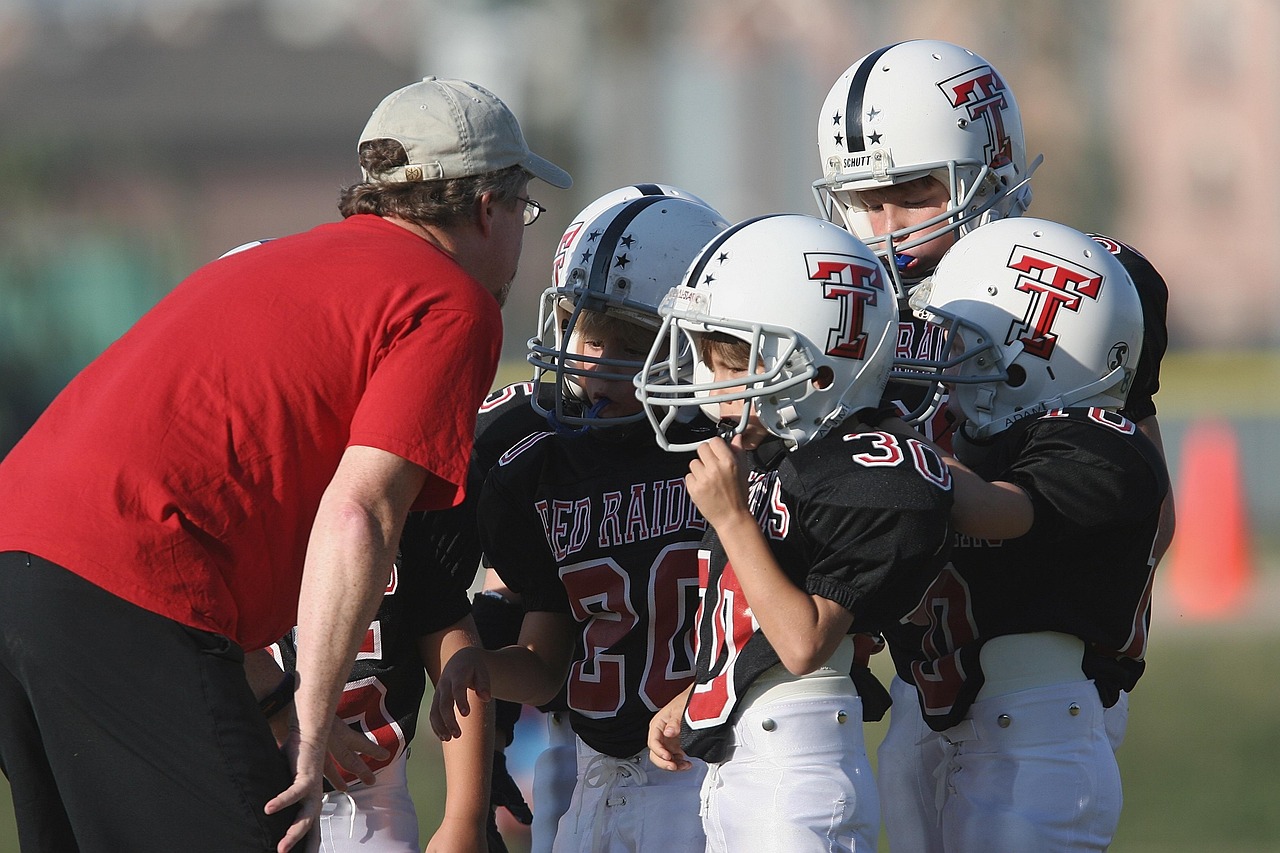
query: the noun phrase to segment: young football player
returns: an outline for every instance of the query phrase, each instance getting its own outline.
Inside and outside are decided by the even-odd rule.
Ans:
[[[1021,215],[1031,203],[1030,177],[1041,159],[1028,164],[1020,112],[1012,91],[990,63],[971,51],[942,41],[916,40],[881,47],[854,62],[831,87],[818,120],[817,133],[824,177],[813,184],[823,214],[861,236],[886,262],[903,302],[894,376],[911,380],[919,365],[942,357],[941,329],[914,316],[906,301],[957,238],[987,223]],[[919,702],[908,672],[901,667],[890,689],[897,710],[879,750],[878,775],[888,838],[895,846],[924,851],[940,849],[935,802],[935,770],[943,755],[942,746],[914,710]],[[1158,389],[1159,366],[1167,341],[1165,322],[1167,287],[1155,268],[1137,252],[1110,237],[1090,235],[1125,266],[1142,299],[1145,343],[1122,411],[1160,447],[1161,441],[1153,396]],[[891,381],[888,397],[927,436],[949,450],[956,421],[943,394],[929,386]],[[1109,737],[1118,748],[1127,723],[1127,693],[1106,697]],[[1164,504],[1157,556],[1169,545],[1175,528],[1172,495]]]
[[[444,662],[458,649],[479,642],[471,617],[440,616],[440,580],[453,582],[461,578],[429,571],[440,564],[434,554],[416,552],[415,543],[421,541],[412,529],[428,517],[420,512],[409,516],[386,591],[339,700],[338,718],[385,750],[386,755],[333,764],[326,775],[337,784],[327,785],[316,829],[307,837],[305,851],[329,853],[413,853],[420,850],[418,816],[408,787],[407,761],[427,678],[437,680]],[[486,765],[492,744],[481,717],[474,721],[467,734],[444,752],[447,786],[443,818],[427,849],[469,848],[483,838],[489,789]],[[271,647],[272,656],[289,672],[296,668],[296,630]]]
[[[694,758],[710,764],[703,790],[703,821],[709,851],[875,850],[879,831],[878,795],[863,741],[863,705],[850,673],[855,656],[853,633],[875,634],[907,613],[944,564],[950,544],[951,489],[948,469],[938,454],[909,432],[882,431],[871,424],[892,358],[898,306],[880,263],[861,241],[831,223],[801,215],[775,215],[739,224],[708,245],[662,309],[664,323],[638,383],[639,396],[665,448],[685,449],[672,430],[684,408],[702,406],[718,416],[724,434],[699,445],[685,483],[711,528],[699,558],[703,600],[698,612],[696,682],[653,717],[649,739],[651,761],[665,770],[687,770]],[[686,340],[699,355],[691,385],[674,367]]]
[[[1133,687],[1143,671],[1157,537],[1168,481],[1161,453],[1134,423],[1120,414],[1142,350],[1143,314],[1138,296],[1121,264],[1088,235],[1046,220],[1023,218],[998,221],[959,239],[915,296],[923,316],[943,329],[948,355],[939,363],[965,438],[955,452],[972,471],[956,471],[955,547],[947,567],[908,617],[885,632],[897,656],[914,649],[909,667],[923,715],[942,753],[935,782],[938,848],[949,853],[994,850],[1106,851],[1120,817],[1121,780],[1104,719],[1104,700]]]
[[[505,648],[459,652],[446,668],[431,707],[432,729],[445,740],[457,735],[457,715],[471,712],[465,690],[530,704],[544,704],[564,687],[577,753],[577,785],[554,838],[556,851],[703,850],[697,795],[700,777],[676,778],[655,772],[644,751],[649,717],[692,679],[691,626],[697,591],[697,548],[706,524],[687,497],[682,480],[690,456],[661,451],[640,410],[632,380],[649,349],[658,323],[657,306],[705,243],[728,225],[712,208],[685,198],[646,196],[610,207],[567,235],[556,285],[545,294],[539,327],[550,332],[531,345],[531,360],[555,381],[551,420],[559,429],[528,436],[505,453],[484,484],[478,514],[485,559],[521,600],[525,611],[518,642]],[[711,422],[698,417],[680,427],[689,440],[711,433]]]
[[[475,506],[485,475],[504,451],[530,434],[547,430],[547,413],[554,408],[549,382],[522,382],[492,392],[478,410],[466,502],[450,510],[409,514],[390,583],[342,694],[337,716],[355,732],[354,740],[331,742],[330,749],[342,755],[328,767],[330,780],[315,831],[308,837],[308,849],[334,853],[347,850],[411,853],[419,849],[417,814],[407,786],[406,763],[428,675],[434,683],[444,662],[460,645],[477,643],[476,633],[501,632],[501,607],[489,596],[476,596],[468,616],[467,599],[481,552],[475,525]],[[447,784],[444,818],[427,849],[475,844],[477,833],[487,834],[490,853],[506,850],[491,809],[501,805],[526,824],[533,819],[503,761],[502,748],[509,744],[518,706],[512,714],[499,709],[492,774],[485,771],[489,747],[480,715],[466,722],[476,730],[447,744],[444,751]],[[576,772],[572,744],[568,751],[568,788],[553,783],[564,775],[556,767],[558,752],[553,745],[541,759],[534,787],[540,822],[552,821],[565,810]],[[600,212],[624,200],[657,195],[695,199],[690,193],[665,184],[636,184],[607,193],[574,218],[566,234],[575,235]],[[293,632],[270,649],[278,664],[293,670],[296,658]],[[552,263],[552,289],[566,272],[563,252],[577,243],[563,241]],[[547,851],[554,833],[539,825],[534,835]],[[278,713],[272,723],[287,729],[288,714]],[[368,753],[362,759],[343,751],[348,745]],[[259,241],[232,249],[231,254],[260,245]],[[484,827],[486,793],[492,805]],[[491,774],[492,789],[483,787]]]
[[[989,222],[1021,215],[1032,203],[1030,180],[1042,157],[1028,164],[1020,110],[1011,88],[988,61],[963,47],[937,40],[914,40],[881,47],[856,61],[836,80],[825,100],[816,128],[823,177],[814,182],[814,192],[824,216],[845,226],[884,258],[904,307],[895,358],[899,367],[910,367],[914,358],[935,359],[939,356],[939,332],[911,316],[906,302],[917,284],[929,276],[944,253],[957,238]],[[1101,235],[1091,235],[1122,262],[1139,290],[1144,309],[1144,350],[1125,410],[1159,446],[1159,429],[1152,397],[1158,389],[1159,364],[1167,344],[1165,317],[1168,287],[1148,260],[1121,242]],[[934,438],[947,447],[950,430],[944,417]],[[1165,545],[1172,534],[1172,505],[1161,536]],[[899,369],[892,376],[911,379],[909,372]],[[914,400],[919,398],[899,386],[895,390]]]
[[[338,717],[387,754],[339,761],[328,769],[332,786],[343,790],[326,792],[316,829],[308,839],[308,850],[335,853],[347,851],[411,853],[420,850],[417,813],[408,788],[406,764],[428,678],[436,684],[444,662],[462,645],[479,645],[489,611],[482,601],[467,605],[481,555],[475,520],[475,501],[485,473],[506,449],[529,434],[546,428],[546,420],[529,404],[533,386],[526,382],[498,389],[485,398],[478,412],[465,501],[450,510],[408,514],[391,580],[339,701]],[[532,819],[500,756],[506,741],[500,726],[492,739],[485,730],[485,714],[467,721],[464,736],[444,746],[446,793],[443,821],[426,848],[432,850],[477,844],[480,837],[487,837],[489,853],[505,853],[505,843],[497,830],[492,809],[502,805],[526,824]],[[296,658],[293,632],[271,647],[278,664],[292,670]]]
[[[557,381],[561,370],[558,358],[561,329],[555,312],[556,291],[566,284],[570,271],[590,258],[591,247],[601,236],[583,228],[620,202],[663,195],[707,205],[702,199],[680,187],[658,182],[638,182],[603,194],[575,216],[565,230],[552,263],[552,282],[544,297],[537,331],[528,343],[534,371],[533,381],[512,385],[492,395],[478,418],[477,451],[473,458],[470,495],[478,499],[485,477],[502,452],[528,434],[554,429],[580,429],[586,424],[581,394],[556,394],[556,388],[576,388]],[[547,745],[538,756],[533,773],[534,810],[530,816],[524,812],[522,796],[507,772],[504,751],[512,744],[521,704],[495,699],[495,755],[492,802],[499,806],[511,800],[513,816],[531,825],[530,853],[551,853],[559,819],[567,811],[577,779],[577,748],[562,694],[538,708],[546,713]],[[499,648],[517,642],[524,613],[522,598],[510,589],[491,568],[487,568],[483,589],[474,596],[472,611],[485,648]],[[504,843],[491,816],[489,829],[491,853],[500,853],[496,845]],[[597,416],[589,422],[596,426],[610,425],[611,419]],[[495,432],[503,437],[492,441]],[[474,508],[467,514],[474,520]]]

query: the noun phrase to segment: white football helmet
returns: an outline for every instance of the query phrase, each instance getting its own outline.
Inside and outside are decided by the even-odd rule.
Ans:
[[[565,230],[552,265],[552,284],[542,293],[537,332],[528,342],[528,360],[534,367],[534,383],[550,382],[554,390],[550,409],[533,397],[533,407],[555,426],[605,426],[642,420],[643,413],[613,418],[602,417],[595,411],[583,411],[585,396],[577,379],[589,370],[598,378],[631,382],[642,362],[590,357],[573,352],[581,311],[586,310],[610,314],[654,330],[660,325],[656,309],[663,296],[679,282],[690,262],[707,242],[729,226],[719,213],[689,193],[667,185],[637,184],[610,192],[586,207]]]
[[[883,47],[859,59],[840,76],[827,95],[816,128],[823,175],[812,187],[823,217],[842,223],[884,258],[900,297],[923,276],[907,278],[898,269],[912,248],[939,235],[924,234],[946,220],[959,236],[989,221],[1022,214],[1032,201],[1029,178],[1040,158],[1028,168],[1020,110],[1012,92],[989,62],[971,51],[943,41],[914,40]],[[948,212],[918,226],[875,236],[857,193],[910,181],[928,175],[936,177],[951,192]]]
[[[1143,313],[1137,290],[1123,266],[1106,248],[1085,234],[1058,223],[1028,217],[997,222],[962,237],[944,256],[933,276],[912,295],[922,317],[945,327],[950,349],[947,359],[932,364],[951,388],[949,401],[966,416],[965,436],[980,439],[997,434],[1023,418],[1057,408],[1083,405],[1115,410],[1123,406],[1143,345]]]
[[[666,431],[681,419],[681,410],[704,406],[717,421],[719,401],[746,400],[735,433],[744,431],[752,406],[767,429],[795,448],[821,435],[857,411],[878,406],[893,354],[898,312],[895,296],[875,255],[858,239],[834,223],[798,214],[777,214],[740,222],[707,245],[687,271],[682,285],[671,292],[658,308],[663,322],[642,373],[635,377],[639,397],[663,448],[682,451],[696,445],[674,443]],[[690,348],[697,355],[702,334],[723,332],[750,344],[749,365],[756,365],[754,375],[716,382],[709,368],[696,358],[691,384],[681,362]],[[818,389],[812,380],[827,368],[833,381]],[[714,396],[727,388],[739,389]]]

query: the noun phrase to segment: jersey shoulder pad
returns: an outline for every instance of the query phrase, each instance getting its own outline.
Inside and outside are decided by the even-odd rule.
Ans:
[[[549,428],[546,420],[534,410],[531,404],[533,389],[531,381],[513,384],[494,391],[484,400],[477,414],[473,464],[479,464],[483,470],[487,470],[505,450],[530,434],[544,432]]]
[[[1026,468],[1018,463],[1028,459],[1041,458],[1076,464],[1072,477],[1077,480],[1083,476],[1117,483],[1119,487],[1141,489],[1142,471],[1148,472],[1153,483],[1160,489],[1167,480],[1166,468],[1158,450],[1131,420],[1116,412],[1098,408],[1081,407],[1069,409],[1053,410],[1033,420],[1018,448],[1018,460],[1013,463],[1014,468]]]
[[[549,439],[554,439],[555,433],[547,431],[532,433],[518,440],[506,449],[497,459],[493,470],[503,469],[522,459],[522,464],[530,464],[534,456],[540,457],[550,445],[544,443]],[[534,452],[532,448],[540,448]]]
[[[1150,317],[1153,310],[1157,312],[1162,321],[1167,309],[1168,295],[1168,286],[1162,276],[1150,261],[1135,248],[1112,237],[1091,232],[1088,236],[1101,245],[1121,263],[1129,274],[1135,285],[1144,309],[1144,316]]]

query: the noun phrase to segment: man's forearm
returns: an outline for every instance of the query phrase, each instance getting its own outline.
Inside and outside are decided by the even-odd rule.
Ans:
[[[422,486],[426,471],[392,454],[374,448],[349,447],[320,503],[308,544],[298,609],[297,653],[298,690],[295,701],[298,726],[302,739],[322,743],[358,650],[385,591],[408,510]]]
[[[313,537],[299,605],[297,640],[299,682],[296,699],[298,726],[304,736],[313,735],[322,739],[335,712],[342,688],[348,678],[355,656],[381,601],[394,558],[394,547],[359,529],[362,523],[347,512],[345,517],[332,529]],[[326,526],[324,520],[317,518],[317,527]]]

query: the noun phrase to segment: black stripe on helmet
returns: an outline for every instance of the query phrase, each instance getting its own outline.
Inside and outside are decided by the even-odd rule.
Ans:
[[[748,219],[734,225],[722,232],[714,239],[705,246],[686,278],[687,286],[696,287],[702,279],[705,268],[716,255],[719,249],[728,238],[749,225],[763,220],[780,216],[795,215],[783,213],[771,213]]]
[[[662,188],[656,184],[650,183],[642,183],[633,185],[641,194],[646,196],[657,195],[666,195]]]
[[[862,119],[866,84],[880,57],[898,44],[892,44],[884,47],[868,55],[855,72],[850,82],[845,109],[845,143],[847,152],[862,152],[866,150],[862,125]]]
[[[657,195],[646,195],[640,198],[629,200],[624,208],[617,213],[606,228],[597,245],[588,276],[587,286],[590,291],[603,292],[618,244],[631,224],[643,210],[654,204],[667,201],[668,197],[663,194]]]

